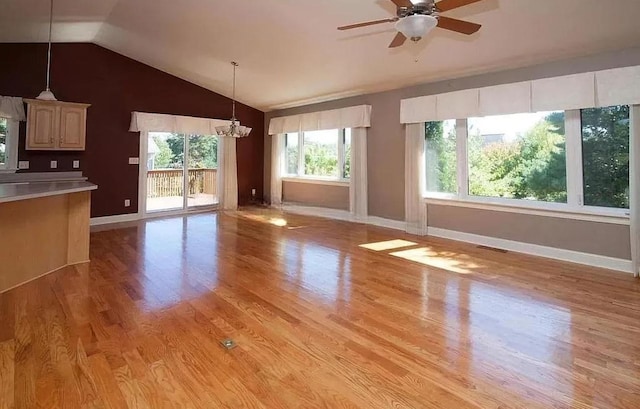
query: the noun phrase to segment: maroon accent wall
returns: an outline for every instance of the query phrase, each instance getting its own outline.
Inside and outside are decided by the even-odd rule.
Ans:
[[[85,152],[46,152],[24,151],[26,123],[21,123],[20,132],[19,160],[30,160],[30,171],[50,171],[50,160],[58,160],[58,171],[71,171],[73,160],[79,159],[82,172],[100,188],[93,193],[91,215],[97,217],[137,212],[138,165],[128,165],[128,158],[139,156],[139,134],[128,131],[132,111],[138,111],[224,119],[231,117],[231,100],[208,90],[96,45],[84,43],[53,44],[52,55],[51,88],[58,100],[92,104],[87,113],[87,144]],[[45,88],[46,44],[26,44],[0,43],[0,95],[34,98]],[[237,149],[239,204],[247,204],[253,188],[257,189],[257,198],[262,198],[263,191],[264,129],[264,113],[240,103],[237,107],[237,116],[243,124],[254,129],[249,137],[238,140]],[[227,71],[213,74],[222,81],[231,81],[231,66]],[[131,199],[131,207],[124,208],[124,199]]]

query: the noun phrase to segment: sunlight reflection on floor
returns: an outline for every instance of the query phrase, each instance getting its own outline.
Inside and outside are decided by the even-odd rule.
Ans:
[[[418,245],[418,243],[413,242],[400,239],[394,239],[396,240],[391,240],[379,242],[362,244],[358,246],[360,247],[375,251],[383,251]]]
[[[430,266],[461,274],[469,274],[473,273],[472,269],[481,268],[478,264],[448,257],[441,257],[438,252],[431,250],[428,246],[419,248],[406,250],[390,253],[393,256],[420,263],[424,265]]]
[[[255,221],[271,224],[280,227],[285,227],[289,224],[286,219],[279,217],[272,217],[267,215],[251,214],[243,214],[244,217]]]

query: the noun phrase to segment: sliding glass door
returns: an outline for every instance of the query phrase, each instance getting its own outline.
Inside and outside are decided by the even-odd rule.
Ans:
[[[217,136],[189,135],[187,139],[188,153],[188,183],[189,193],[187,197],[187,207],[212,206],[218,203],[217,192]]]
[[[146,213],[184,210],[217,205],[218,201],[217,194],[217,137],[206,135],[191,135],[157,132],[149,132],[147,141],[146,176]]]

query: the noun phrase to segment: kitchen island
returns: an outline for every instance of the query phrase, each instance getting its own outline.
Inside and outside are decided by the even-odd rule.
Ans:
[[[94,184],[84,181],[6,183],[0,185],[0,293],[66,266],[89,261],[89,233],[91,190],[98,188]]]

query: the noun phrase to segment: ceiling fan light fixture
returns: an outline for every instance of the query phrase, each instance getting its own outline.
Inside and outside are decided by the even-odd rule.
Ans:
[[[408,38],[416,41],[425,36],[430,31],[437,26],[438,22],[437,18],[429,15],[415,14],[403,18],[398,21],[395,26],[396,29]]]

